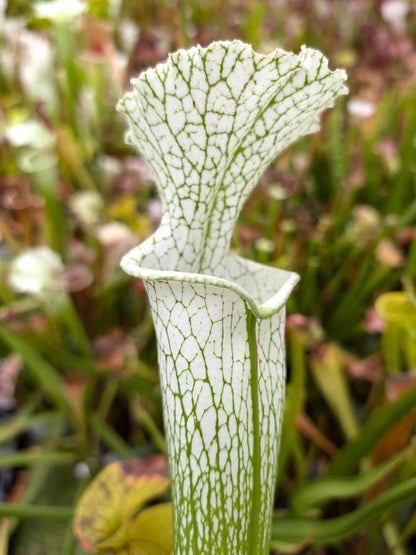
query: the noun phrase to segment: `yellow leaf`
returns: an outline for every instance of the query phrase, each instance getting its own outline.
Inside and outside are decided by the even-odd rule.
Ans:
[[[132,520],[144,504],[160,496],[167,491],[170,482],[168,477],[158,470],[152,470],[151,466],[144,461],[136,460],[111,463],[94,479],[84,493],[78,505],[74,520],[75,532],[84,548],[94,553],[104,553],[115,550],[119,552],[128,545],[129,537],[128,531]]]
[[[132,545],[138,543],[143,547],[147,542],[150,546],[154,546],[154,550],[150,552],[153,555],[159,554],[164,555],[168,555],[172,552],[173,546],[173,528],[172,503],[160,503],[142,511],[131,524],[128,533]]]

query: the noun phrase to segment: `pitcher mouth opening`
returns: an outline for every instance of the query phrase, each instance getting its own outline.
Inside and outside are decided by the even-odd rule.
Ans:
[[[150,264],[140,245],[125,254],[120,263],[121,268],[130,276],[148,281],[176,281],[216,286],[232,290],[242,298],[249,306],[256,318],[267,318],[278,312],[285,304],[293,289],[300,279],[297,273],[268,266],[246,259],[230,252],[222,263],[220,267],[216,269],[216,275],[205,273],[197,273],[163,269],[155,264]]]

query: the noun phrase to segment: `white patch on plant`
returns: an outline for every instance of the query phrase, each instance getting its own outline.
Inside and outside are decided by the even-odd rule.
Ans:
[[[61,258],[58,253],[45,246],[40,246],[25,250],[13,259],[10,269],[9,276],[9,282],[11,287],[18,293],[26,293],[42,299],[46,299],[64,290],[64,283],[62,277],[65,268]]]
[[[1,131],[1,135],[7,139],[14,147],[22,147],[26,146],[41,149],[48,149],[55,145],[55,139],[47,127],[38,120],[32,119],[18,122],[13,122],[5,125]]]
[[[49,1],[39,1],[34,4],[34,12],[36,17],[46,19],[56,24],[62,24],[71,23],[71,21],[82,14],[87,12],[88,8],[87,3],[81,0],[51,0]]]

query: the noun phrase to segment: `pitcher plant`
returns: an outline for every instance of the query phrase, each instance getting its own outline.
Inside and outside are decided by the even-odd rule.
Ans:
[[[266,56],[254,52],[248,44],[235,42],[214,42],[205,49],[199,46],[170,55],[168,61],[146,71],[132,81],[132,89],[119,103],[118,109],[128,117],[128,142],[137,149],[147,162],[162,202],[164,215],[156,232],[122,259],[121,266],[128,274],[144,280],[151,306],[157,339],[166,438],[172,486],[175,555],[264,555],[268,551],[285,389],[285,349],[284,345],[285,303],[298,279],[298,274],[243,259],[229,250],[236,221],[247,197],[268,165],[297,138],[319,130],[319,114],[334,103],[336,97],[347,93],[343,70],[330,71],[325,56],[304,46],[298,56],[279,49]]]

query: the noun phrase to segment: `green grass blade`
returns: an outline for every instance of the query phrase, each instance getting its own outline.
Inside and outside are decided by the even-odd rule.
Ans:
[[[53,411],[45,412],[35,415],[23,408],[16,415],[2,422],[0,426],[0,446],[10,441],[17,436],[22,433],[37,426],[61,420],[61,413],[57,411]]]
[[[292,497],[291,504],[294,514],[301,516],[305,516],[310,507],[317,507],[336,499],[342,499],[352,497],[361,494],[381,480],[402,462],[405,457],[409,454],[409,450],[405,449],[395,457],[380,465],[354,477],[344,477],[326,476],[311,483],[307,483],[296,490]]]
[[[362,458],[368,455],[372,448],[376,443],[391,427],[397,423],[411,410],[416,406],[416,388],[412,388],[394,402],[378,410],[372,415],[356,437],[339,450],[332,460],[329,467],[329,473],[333,475],[347,475],[352,473]]]
[[[103,420],[93,413],[90,418],[90,425],[94,432],[106,445],[119,454],[122,458],[127,459],[134,458],[134,452],[125,440]]]
[[[68,407],[68,401],[65,393],[64,382],[57,372],[54,367],[49,364],[37,351],[32,348],[30,344],[13,332],[3,327],[0,330],[0,341],[9,347],[12,351],[16,352],[20,355],[31,375],[40,386],[42,390],[46,392],[58,407],[66,410]]]
[[[326,520],[311,519],[279,518],[272,524],[272,547],[277,549],[281,542],[288,544],[299,544],[305,542],[316,545],[329,545],[334,544],[355,533],[367,523],[381,517],[385,512],[405,503],[416,500],[416,478],[412,478],[387,490],[374,500],[368,502],[355,511],[342,516]]]

